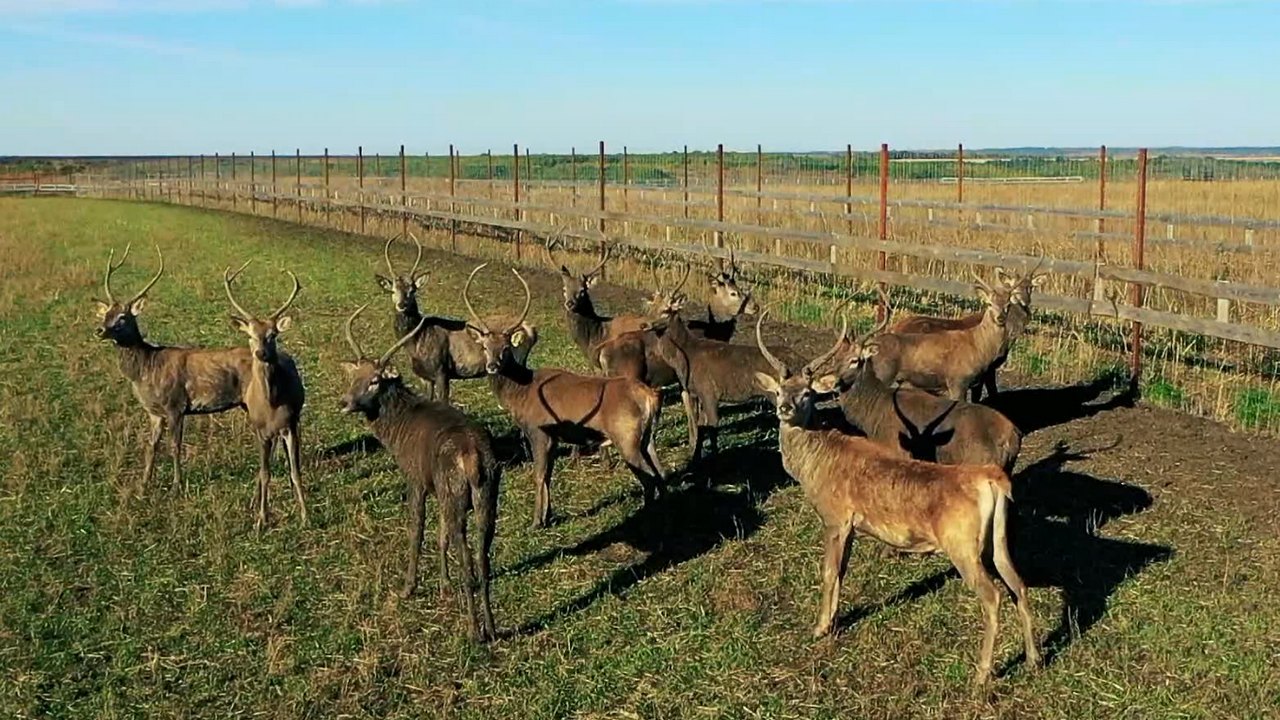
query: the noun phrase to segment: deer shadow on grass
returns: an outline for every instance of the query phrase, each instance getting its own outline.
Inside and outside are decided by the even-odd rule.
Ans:
[[[1082,419],[1117,408],[1134,406],[1135,394],[1129,389],[1123,390],[1104,400],[1098,401],[1107,392],[1115,388],[1113,378],[1100,378],[1090,381],[1068,386],[1046,388],[1042,387],[1015,388],[1001,391],[993,397],[983,400],[985,404],[1002,413],[1025,435],[1044,429]]]
[[[1097,533],[1108,521],[1147,510],[1154,500],[1143,488],[1066,469],[1066,465],[1105,450],[1073,452],[1062,442],[1048,455],[1033,463],[1013,477],[1014,497],[1008,533],[1010,551],[1019,574],[1030,587],[1055,587],[1061,590],[1063,601],[1057,622],[1041,640],[1046,664],[1051,663],[1076,640],[1084,636],[1105,614],[1110,598],[1123,583],[1149,566],[1172,558],[1173,550],[1167,546],[1109,538]],[[950,566],[915,582],[880,603],[856,606],[840,616],[837,626],[841,631],[886,608],[921,599],[959,576]],[[1045,613],[1043,600],[1033,593],[1032,602],[1038,619],[1037,630],[1043,633]],[[1009,605],[1002,606],[1002,615],[1009,619],[1001,626],[1013,628]],[[1003,674],[1023,659],[1020,654],[1000,669]]]
[[[320,452],[319,457],[324,460],[334,459],[356,454],[371,454],[382,450],[383,446],[377,438],[371,434],[364,435],[330,446]]]
[[[507,570],[504,574],[521,574],[547,565],[562,557],[594,554],[620,543],[629,546],[641,557],[634,562],[614,569],[577,597],[530,620],[514,631],[513,635],[533,634],[549,628],[559,620],[587,608],[607,595],[621,595],[642,581],[714,550],[727,539],[751,537],[764,525],[765,517],[759,506],[773,493],[790,482],[776,450],[755,446],[726,448],[719,456],[719,467],[733,473],[739,485],[733,489],[707,489],[701,483],[669,488],[668,492],[648,506],[642,506],[617,525],[582,540],[570,547],[550,550],[526,559]]]

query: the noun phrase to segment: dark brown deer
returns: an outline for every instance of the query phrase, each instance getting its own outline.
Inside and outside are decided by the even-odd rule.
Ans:
[[[688,421],[692,462],[702,458],[704,441],[712,454],[718,453],[718,432],[719,406],[724,403],[737,403],[769,397],[767,389],[758,383],[758,374],[771,371],[771,366],[757,348],[749,345],[737,345],[694,336],[678,314],[667,320],[666,328],[656,342],[657,355],[667,365],[673,369],[682,389],[682,396]]]
[[[250,424],[259,440],[260,460],[257,491],[254,503],[257,509],[256,527],[260,530],[269,523],[269,496],[272,457],[277,439],[283,439],[289,468],[289,477],[301,523],[305,526],[308,522],[301,477],[300,421],[305,399],[304,385],[294,359],[278,349],[278,336],[292,326],[291,318],[284,314],[299,294],[302,285],[291,271],[286,271],[294,285],[287,300],[267,317],[260,318],[249,312],[235,299],[231,285],[251,261],[247,261],[232,274],[229,266],[224,272],[224,286],[228,300],[235,312],[230,318],[231,326],[248,336],[252,359],[248,376],[241,381],[244,402]]]
[[[150,430],[145,452],[142,487],[148,487],[153,476],[156,452],[166,427],[169,431],[172,445],[173,471],[172,492],[185,488],[182,473],[182,451],[185,416],[218,413],[244,406],[242,381],[250,376],[251,355],[246,347],[218,349],[158,346],[145,340],[136,320],[145,305],[146,296],[165,271],[163,256],[158,247],[159,267],[154,277],[136,294],[123,302],[114,297],[111,287],[111,277],[127,259],[130,249],[128,245],[119,262],[114,262],[114,250],[109,257],[103,286],[106,300],[97,302],[99,324],[95,330],[97,337],[114,343],[118,350],[120,371],[130,383],[134,394],[148,415]]]
[[[660,388],[677,383],[675,371],[658,356],[657,343],[670,318],[679,313],[687,299],[681,291],[692,270],[686,263],[684,274],[680,281],[671,289],[664,289],[655,269],[654,278],[655,291],[647,303],[647,314],[651,326],[647,329],[630,331],[604,341],[596,349],[600,369],[605,375],[628,377],[641,381],[653,388]]]
[[[997,411],[986,406],[942,398],[914,388],[891,388],[877,377],[872,366],[877,347],[874,337],[888,322],[887,315],[883,322],[848,347],[842,334],[837,340],[837,347],[844,351],[845,366],[838,369],[839,404],[845,419],[868,437],[886,446],[901,451],[904,457],[950,465],[997,465],[1007,473],[1012,473],[1021,445],[1021,433],[1010,421]]]
[[[794,375],[763,346],[757,325],[757,340],[762,354],[769,358],[774,370],[758,379],[774,396],[779,425],[779,442],[784,468],[798,482],[823,523],[822,591],[814,636],[824,636],[832,631],[853,534],[869,535],[898,550],[911,553],[943,552],[978,596],[983,609],[984,633],[974,681],[979,688],[989,682],[998,627],[1000,592],[984,564],[985,547],[990,540],[995,568],[1015,597],[1028,665],[1035,668],[1040,662],[1027,589],[1015,569],[1007,547],[1006,527],[1011,486],[1008,475],[996,465],[942,465],[904,458],[872,440],[817,427],[814,422],[815,398],[834,389],[834,376],[816,376],[814,371],[839,351],[839,344]]]
[[[414,263],[407,274],[397,274],[390,256],[390,248],[396,238],[389,239],[383,249],[389,276],[375,275],[378,285],[390,294],[395,308],[395,328],[397,337],[417,328],[416,334],[408,349],[413,372],[426,382],[428,397],[443,402],[449,402],[451,380],[484,377],[484,353],[465,330],[466,324],[464,320],[422,315],[417,302],[417,291],[425,285],[428,274],[418,274],[423,248],[415,235],[410,234],[418,250]],[[523,323],[523,342],[515,350],[515,359],[523,365],[538,340],[538,331],[532,324]],[[494,325],[504,325],[510,318],[494,317],[489,319]]]
[[[1048,276],[1036,272],[1045,260],[1042,254],[1039,262],[1028,272],[1021,274],[1011,272],[1002,267],[997,267],[995,273],[999,282],[995,290],[997,302],[1004,301],[1008,307],[1005,329],[1005,340],[1000,353],[972,387],[971,398],[973,402],[981,401],[984,389],[988,397],[994,397],[997,393],[996,374],[1006,361],[1011,347],[1025,332],[1031,317],[1031,296],[1033,289],[1042,285]],[[926,316],[905,317],[890,328],[890,332],[897,334],[914,334],[940,332],[946,330],[968,330],[980,324],[986,312],[979,312],[956,318],[945,318]]]
[[[397,351],[414,340],[415,329],[411,329],[378,360],[368,359],[352,332],[352,323],[366,307],[360,307],[345,322],[345,338],[355,354],[355,361],[343,364],[350,384],[343,398],[343,411],[363,415],[381,444],[390,451],[407,482],[409,520],[409,556],[401,596],[408,598],[417,588],[427,495],[434,494],[439,508],[438,550],[440,594],[442,602],[450,585],[449,554],[452,549],[462,567],[465,609],[471,638],[488,641],[497,637],[490,601],[490,558],[496,523],[501,472],[488,431],[451,405],[421,397],[407,387],[390,361]],[[473,511],[480,544],[474,550],[467,533],[467,513]],[[478,585],[480,622],[475,612]]]
[[[743,316],[752,316],[758,312],[758,306],[752,295],[751,291],[740,284],[740,269],[731,248],[728,270],[710,276],[711,297],[704,312],[689,320],[687,324],[692,334],[710,339],[725,342],[730,341],[735,332],[738,319]]]
[[[610,317],[599,315],[590,296],[590,289],[597,281],[609,258],[610,250],[608,246],[604,247],[599,261],[588,273],[576,274],[554,256],[554,245],[560,240],[553,238],[548,240],[545,246],[548,258],[554,268],[558,265],[562,282],[562,304],[570,337],[579,348],[593,370],[600,370],[597,347],[602,343],[627,332],[645,329],[651,322],[645,315],[631,314]]]
[[[549,523],[551,512],[550,486],[555,446],[560,441],[575,443],[609,440],[643,487],[646,504],[652,502],[664,488],[665,474],[656,452],[655,435],[661,404],[656,392],[642,383],[628,378],[587,376],[555,368],[530,369],[514,360],[513,346],[520,344],[521,324],[532,302],[526,281],[513,268],[513,273],[525,289],[526,301],[519,321],[495,330],[482,319],[470,302],[469,291],[476,274],[488,264],[482,264],[472,271],[462,294],[473,324],[468,328],[485,352],[487,370],[495,396],[527,438],[532,452],[536,487],[533,525],[542,528]]]

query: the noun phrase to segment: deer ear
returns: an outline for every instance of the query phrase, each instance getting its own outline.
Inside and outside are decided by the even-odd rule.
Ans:
[[[879,346],[875,343],[867,343],[862,349],[860,355],[861,359],[868,359],[874,356],[878,352]]]
[[[375,274],[375,279],[377,283],[384,291],[391,292],[394,290],[394,283],[388,278],[379,274]]]
[[[522,345],[526,338],[526,333],[522,330],[516,330],[510,337],[510,342],[512,347],[518,347]]]
[[[814,391],[820,394],[828,394],[834,392],[836,388],[837,378],[835,375],[825,375],[813,382],[812,381],[811,386]]]
[[[234,315],[229,315],[229,324],[233,329],[244,333],[247,329],[247,322],[243,319]]]
[[[564,276],[572,278],[574,276],[567,267],[567,266],[562,264],[560,267],[560,273]]]
[[[360,364],[356,362],[344,361],[339,365],[348,376],[352,376],[360,369]]]
[[[469,323],[467,323],[465,327],[467,332],[476,342],[480,342],[483,338],[483,333],[477,328]]]
[[[95,314],[98,320],[104,319],[109,311],[111,306],[104,302],[95,300]]]
[[[756,372],[755,375],[758,386],[766,392],[777,395],[781,390],[781,385],[777,378],[769,374]]]
[[[595,286],[599,280],[599,275],[584,276],[584,285],[589,288]]]
[[[987,303],[992,303],[992,296],[989,290],[984,286],[980,284],[975,284],[973,287],[978,298]]]
[[[426,283],[428,279],[429,275],[427,274],[422,274],[415,278],[414,283],[415,289],[421,289]]]
[[[277,332],[286,332],[292,325],[292,321],[290,316],[284,316],[276,319],[276,328]]]
[[[995,273],[997,280],[1009,287],[1016,286],[1018,280],[1017,276],[1011,273],[1003,267],[995,267]]]
[[[1037,288],[1043,285],[1048,279],[1048,275],[1039,275],[1032,277],[1030,282],[1031,286]]]
[[[146,302],[146,298],[144,297],[138,299],[130,304],[128,307],[130,313],[135,316],[139,315],[141,311],[145,306]]]
[[[385,379],[397,379],[400,377],[397,369],[393,366],[387,366],[382,369],[380,373],[381,377]]]

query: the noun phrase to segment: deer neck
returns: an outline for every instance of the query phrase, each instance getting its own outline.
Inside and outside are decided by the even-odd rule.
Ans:
[[[779,421],[779,444],[784,468],[802,487],[807,493],[812,485],[820,482],[833,463],[838,464],[836,456],[824,440],[830,431],[812,429],[812,414],[805,424]],[[846,470],[842,468],[837,468],[838,474],[845,474]]]
[[[139,332],[135,330],[126,338],[115,341],[116,348],[119,360],[119,367],[123,375],[128,379],[135,382],[140,380],[151,361],[162,348],[147,342]]]
[[[999,353],[1006,340],[1007,317],[1005,326],[998,325],[989,307],[981,321],[973,330],[973,337],[977,348],[982,354],[993,357]]]
[[[858,370],[852,387],[841,393],[839,402],[842,412],[847,420],[868,436],[877,436],[879,429],[879,421],[892,415],[891,407],[893,398],[893,391],[876,376],[871,360],[867,360]]]
[[[588,348],[599,342],[605,333],[605,324],[606,320],[597,313],[588,294],[574,303],[573,309],[565,310],[572,337],[580,347]]]
[[[389,445],[394,444],[401,421],[417,399],[416,395],[400,381],[396,381],[394,385],[380,394],[377,404],[371,412],[367,413],[366,417],[379,440]]]
[[[528,390],[533,385],[534,371],[513,361],[509,360],[504,363],[501,372],[489,376],[491,388],[502,404],[509,407],[516,398]]]
[[[397,310],[395,314],[395,330],[398,336],[402,336],[416,328],[422,319],[422,315],[415,301],[403,310]]]

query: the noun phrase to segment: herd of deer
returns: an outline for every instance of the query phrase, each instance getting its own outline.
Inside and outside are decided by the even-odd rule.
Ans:
[[[647,505],[664,493],[668,479],[654,446],[663,386],[679,386],[688,421],[693,459],[718,452],[718,411],[724,404],[760,399],[773,402],[783,467],[799,484],[823,523],[822,588],[815,637],[831,632],[854,532],[871,536],[904,553],[944,552],[980,599],[985,632],[975,682],[985,685],[991,674],[1000,592],[984,561],[988,544],[997,574],[1014,596],[1029,667],[1040,663],[1026,588],[1011,562],[1005,537],[1012,471],[1022,439],[1012,422],[979,401],[982,392],[996,394],[995,373],[1030,319],[1031,292],[1045,276],[997,270],[996,286],[977,280],[983,311],[957,319],[909,317],[889,327],[889,313],[870,333],[854,337],[844,325],[829,350],[806,364],[789,350],[766,347],[760,332],[766,315],[741,283],[737,262],[710,278],[710,298],[686,319],[688,265],[676,285],[666,289],[654,270],[654,291],[642,313],[607,317],[596,310],[590,293],[609,259],[607,250],[590,272],[576,273],[554,259],[554,240],[546,248],[562,279],[566,328],[595,374],[528,366],[539,331],[527,321],[532,298],[527,282],[513,269],[526,297],[519,316],[481,316],[469,294],[482,265],[473,269],[462,294],[469,321],[423,315],[416,294],[426,283],[420,243],[412,269],[397,275],[389,252],[394,238],[383,247],[389,275],[375,278],[394,303],[397,341],[375,361],[364,354],[352,326],[367,305],[350,314],[343,330],[355,359],[343,365],[350,381],[341,407],[364,417],[407,478],[410,552],[402,593],[408,597],[416,588],[427,494],[434,494],[440,507],[439,572],[441,597],[448,593],[450,550],[461,564],[468,628],[473,639],[496,637],[489,596],[490,550],[494,535],[501,471],[487,430],[449,403],[450,380],[487,376],[493,393],[528,442],[533,462],[535,527],[551,520],[551,480],[556,444],[602,443],[612,447],[639,480]],[[172,436],[173,490],[182,490],[181,452],[184,416],[244,408],[261,447],[254,524],[267,525],[272,459],[277,438],[283,438],[300,519],[308,522],[300,474],[300,416],[304,401],[304,385],[293,358],[277,348],[277,336],[292,324],[286,312],[301,289],[295,276],[288,299],[268,316],[254,315],[237,302],[231,287],[248,264],[222,276],[234,327],[248,336],[248,346],[220,349],[157,346],[144,339],[136,319],[165,264],[138,294],[123,302],[113,296],[110,279],[128,257],[128,247],[118,262],[109,256],[96,334],[118,346],[120,367],[151,421],[141,483],[149,484],[165,426]],[[403,348],[427,389],[425,396],[412,391],[390,361]],[[733,344],[739,318],[755,315],[755,344]],[[838,398],[838,422],[814,411],[820,400]],[[478,547],[467,539],[467,513],[474,513]]]

